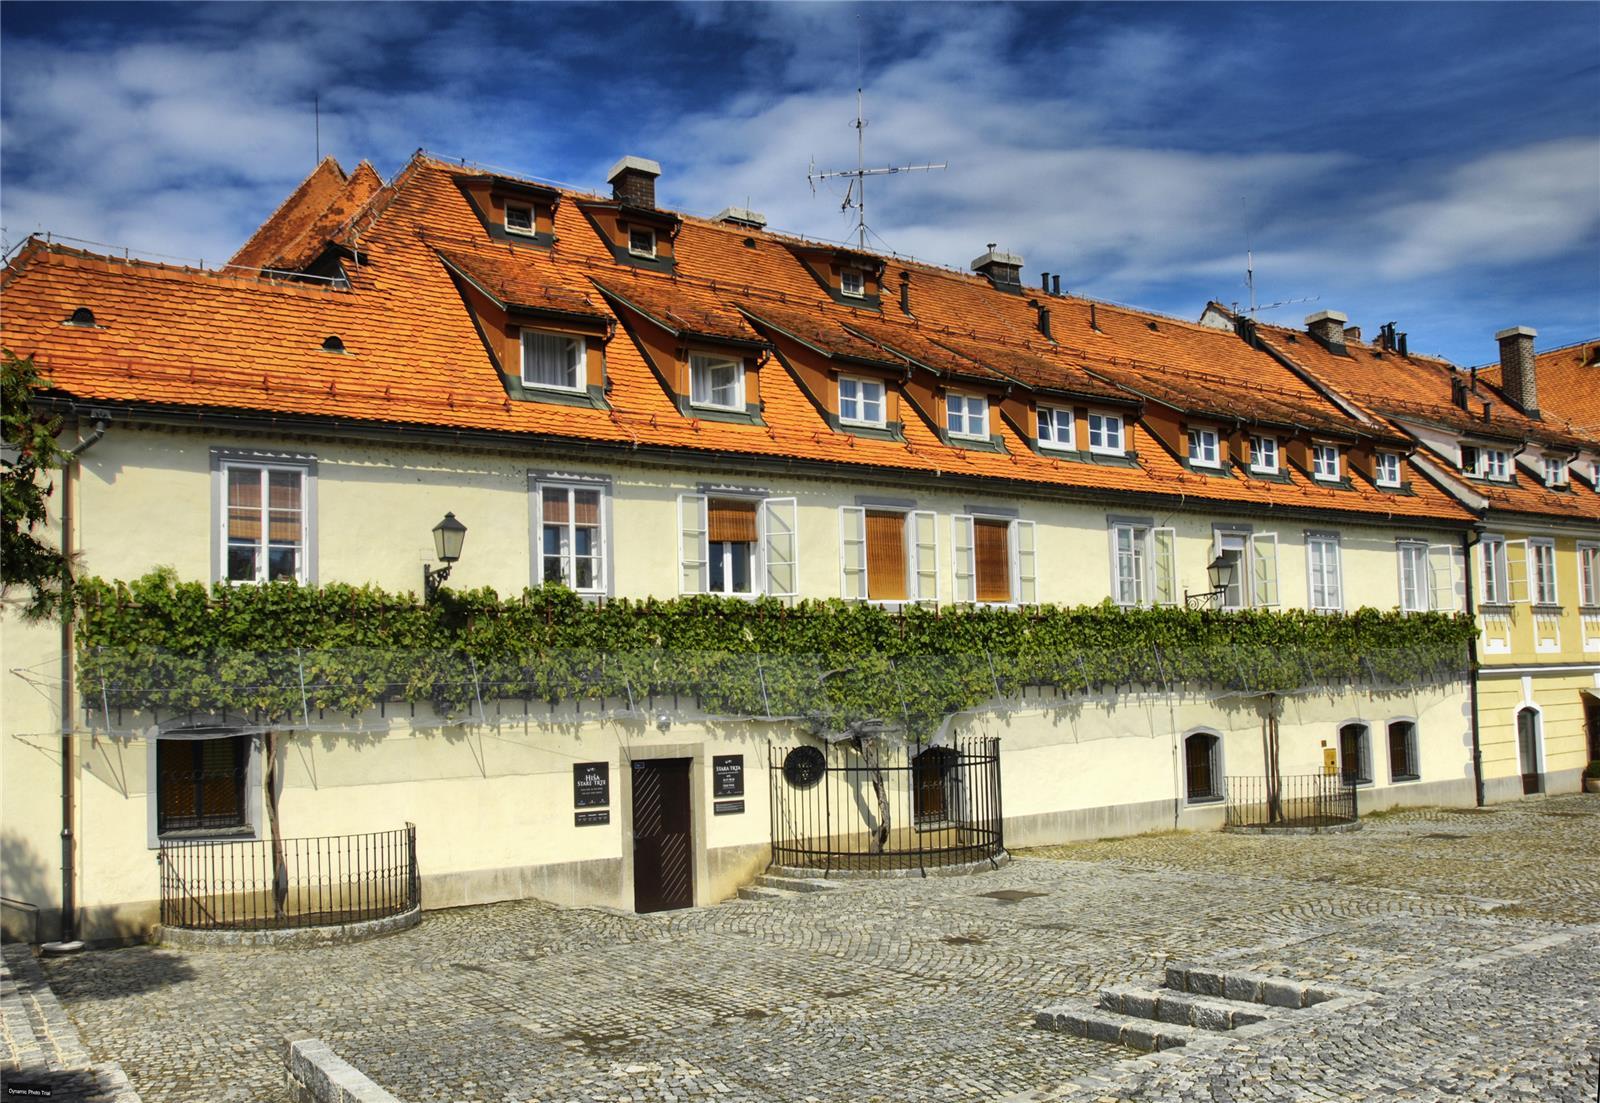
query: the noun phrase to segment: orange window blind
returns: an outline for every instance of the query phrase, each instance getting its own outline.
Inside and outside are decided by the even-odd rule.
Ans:
[[[869,512],[865,514],[868,572],[868,598],[875,600],[903,600],[907,599],[905,541],[904,537],[905,515],[897,512]]]
[[[707,503],[707,518],[708,540],[712,542],[752,542],[757,541],[756,502],[712,499]]]
[[[976,595],[979,602],[1008,602],[1012,600],[1009,572],[1008,522],[999,520],[977,519],[974,523],[976,562]]]

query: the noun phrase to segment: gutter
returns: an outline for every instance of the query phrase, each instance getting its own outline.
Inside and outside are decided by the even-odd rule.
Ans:
[[[62,471],[61,523],[61,550],[68,574],[63,589],[60,636],[62,681],[60,696],[61,738],[61,795],[62,888],[59,940],[43,947],[48,953],[67,953],[82,949],[83,943],[77,940],[75,842],[75,782],[76,762],[74,738],[75,694],[75,631],[72,602],[72,562],[74,554],[75,512],[75,486],[80,457],[104,437],[110,417],[109,410],[97,409],[90,412],[95,419],[93,431],[67,450]]]
[[[1476,806],[1482,807],[1486,804],[1482,763],[1479,706],[1479,694],[1480,670],[1477,646],[1477,635],[1475,631],[1468,641],[1469,669],[1469,698],[1471,750]],[[1471,548],[1481,541],[1482,530],[1461,533],[1461,545],[1464,557],[1463,567],[1465,604],[1468,615],[1475,617]]]

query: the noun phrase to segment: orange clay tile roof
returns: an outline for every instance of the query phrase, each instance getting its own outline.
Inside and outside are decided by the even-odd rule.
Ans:
[[[1600,442],[1600,338],[1535,353],[1535,368],[1541,417],[1592,443]],[[1497,388],[1502,385],[1500,364],[1496,363],[1477,370],[1478,378]]]
[[[288,250],[293,248],[345,190],[349,179],[332,156],[323,159],[307,177],[255,232],[230,260],[231,265],[246,268],[268,268]]]
[[[1230,333],[1131,309],[1052,295],[1053,342],[1044,338],[1028,297],[996,291],[981,277],[890,259],[883,286],[910,276],[910,317],[890,295],[878,312],[837,304],[815,281],[779,235],[685,217],[674,245],[675,271],[666,275],[619,263],[574,202],[558,205],[552,248],[509,247],[490,240],[454,179],[473,170],[419,155],[359,211],[361,256],[346,266],[349,286],[249,277],[101,257],[33,241],[4,272],[4,345],[37,359],[55,394],[143,410],[184,410],[518,435],[532,444],[644,447],[706,462],[804,461],[899,476],[954,475],[1003,481],[1011,493],[1146,495],[1216,508],[1313,510],[1374,519],[1468,523],[1472,515],[1418,470],[1407,472],[1414,494],[1381,493],[1358,479],[1353,490],[1319,485],[1294,470],[1282,481],[1189,472],[1135,421],[1127,434],[1137,460],[1121,465],[1078,462],[1035,452],[1005,419],[993,419],[1003,452],[947,446],[920,418],[906,418],[903,442],[832,431],[796,379],[775,359],[761,366],[761,424],[741,424],[684,416],[625,329],[614,327],[606,349],[607,409],[511,400],[460,295],[452,264],[504,301],[530,306],[580,302],[613,318],[618,310],[599,287],[677,328],[762,338],[760,325],[799,330],[821,347],[882,360],[890,347],[960,365],[975,376],[1138,399],[1115,381],[1163,380],[1192,407],[1225,418],[1250,408],[1264,419],[1290,410],[1295,424],[1338,422],[1361,428],[1276,361]],[[249,259],[280,249],[331,209],[300,193],[321,190],[336,166],[321,167],[240,253]],[[96,329],[61,324],[80,305],[95,311]],[[329,335],[341,337],[345,354],[322,351]]]

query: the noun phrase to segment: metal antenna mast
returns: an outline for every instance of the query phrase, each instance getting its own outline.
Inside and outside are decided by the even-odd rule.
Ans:
[[[1253,260],[1253,249],[1247,226],[1247,262],[1245,283],[1249,292],[1249,315],[1253,320],[1259,312],[1299,303],[1308,303],[1317,301],[1321,296],[1305,298],[1292,298],[1258,306],[1256,298],[1256,289],[1254,281]],[[1234,310],[1237,314],[1237,303]],[[1240,205],[1244,204],[1243,197]]]
[[[851,181],[841,206],[841,211],[847,211],[852,207],[856,208],[858,248],[866,252],[868,227],[866,218],[865,179],[870,176],[899,174],[905,172],[942,170],[948,168],[945,162],[867,168],[864,163],[864,129],[867,124],[863,112],[863,89],[858,83],[856,117],[853,124],[858,133],[858,163],[856,169],[818,172],[813,158],[807,175],[814,195],[819,182],[837,178],[847,178]]]

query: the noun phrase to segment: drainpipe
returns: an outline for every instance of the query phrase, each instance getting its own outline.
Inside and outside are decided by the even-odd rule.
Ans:
[[[1476,806],[1482,807],[1486,804],[1481,754],[1479,710],[1479,669],[1477,645],[1477,632],[1469,638],[1469,698],[1471,742]],[[1463,532],[1461,540],[1464,557],[1464,594],[1466,610],[1469,616],[1475,617],[1471,549],[1480,542],[1482,533],[1477,531]]]
[[[66,564],[60,635],[62,679],[60,701],[61,728],[62,856],[62,896],[59,941],[44,945],[45,952],[64,953],[82,949],[82,943],[76,939],[75,852],[75,757],[74,734],[75,698],[74,694],[75,662],[74,624],[71,598],[75,524],[75,486],[79,458],[105,436],[109,415],[106,411],[94,411],[95,423],[91,434],[66,450],[62,471],[61,519],[61,551]]]

